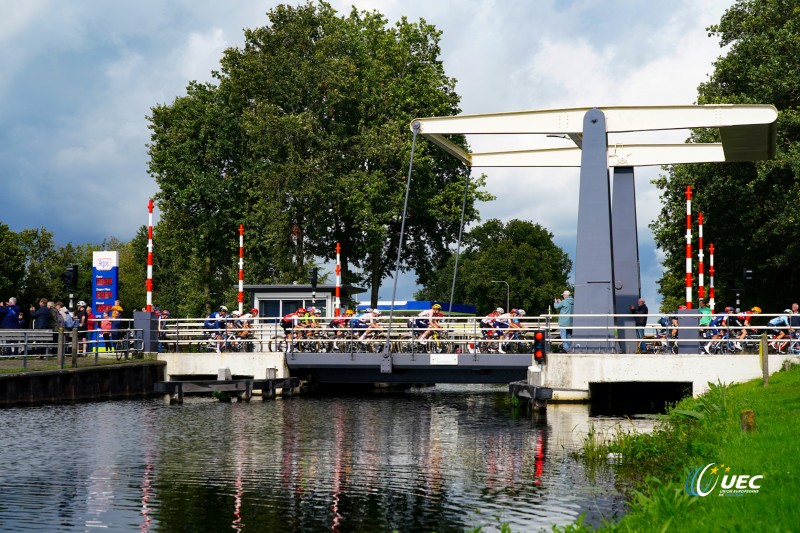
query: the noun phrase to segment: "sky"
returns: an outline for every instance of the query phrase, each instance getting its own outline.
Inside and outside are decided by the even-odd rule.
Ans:
[[[280,2],[269,0],[123,0],[29,0],[15,3],[0,20],[0,183],[3,213],[0,220],[14,231],[41,226],[52,232],[57,243],[98,243],[111,236],[127,241],[147,219],[147,201],[158,189],[147,171],[148,115],[152,107],[184,95],[189,80],[210,81],[224,49],[243,45],[243,29],[267,25],[266,13]],[[573,0],[500,1],[496,0],[334,0],[329,3],[343,15],[352,8],[381,11],[389,21],[424,19],[442,31],[441,48],[446,75],[456,79],[463,114],[573,107],[624,105],[675,105],[696,103],[697,86],[709,78],[715,59],[726,52],[705,28],[716,23],[734,0]],[[486,169],[475,169],[487,175],[487,190],[498,199],[479,206],[482,219],[519,219],[537,222],[553,233],[555,242],[574,258],[577,221],[578,169]],[[649,182],[659,174],[659,168],[636,169],[637,220],[642,274],[642,294],[652,309],[658,307],[657,281],[661,274],[660,255],[648,226],[661,209],[658,190]],[[413,274],[398,278],[397,299],[411,299],[416,288]],[[662,133],[646,142],[683,142],[688,134],[682,131]],[[491,149],[491,140],[468,138],[474,151]],[[386,279],[379,293],[384,300],[392,296],[393,281]],[[545,146],[567,146],[561,139],[545,139]]]

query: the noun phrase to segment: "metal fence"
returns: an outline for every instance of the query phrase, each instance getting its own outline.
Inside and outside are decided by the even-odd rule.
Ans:
[[[204,327],[204,319],[172,319],[160,320],[158,351],[189,352],[307,351],[312,352],[380,352],[388,344],[386,335],[390,330],[389,350],[398,353],[530,353],[533,332],[540,329],[546,331],[548,351],[563,351],[564,339],[560,339],[559,314],[520,318],[513,326],[504,328],[482,324],[483,317],[452,317],[438,319],[442,329],[431,329],[427,339],[420,339],[426,328],[417,328],[413,321],[415,317],[395,317],[390,326],[389,317],[375,318],[375,327],[365,330],[346,326],[338,328],[330,326],[334,319],[326,318],[290,329],[291,340],[280,325],[280,318],[272,317],[251,319],[246,327],[237,326],[236,318],[223,319],[226,327],[212,330]],[[699,314],[680,315],[680,324],[667,327],[650,322],[644,327],[633,325],[635,314],[604,315],[577,315],[569,315],[577,323],[583,318],[591,318],[595,325],[573,326],[570,352],[633,353],[758,353],[762,334],[771,342],[775,329],[765,324],[773,315],[752,315],[754,324],[748,327],[744,337],[740,340],[741,329],[718,328],[716,337],[709,328],[698,326]],[[768,350],[800,353],[800,333],[784,326],[786,339],[774,340]]]

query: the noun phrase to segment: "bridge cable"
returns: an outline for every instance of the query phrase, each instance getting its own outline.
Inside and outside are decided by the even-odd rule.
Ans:
[[[413,166],[416,141],[421,125],[419,121],[415,121],[412,126],[413,135],[412,140],[409,169],[407,179],[405,196],[403,210],[402,214],[401,225],[393,285],[392,299],[391,300],[386,342],[382,350],[382,354],[384,358],[388,358],[390,354],[389,351],[392,324],[393,320],[397,285],[398,281],[401,255],[403,245],[403,241],[410,188]]]
[[[451,288],[450,299],[448,309],[448,318],[450,318],[452,314],[452,310],[455,286],[457,275],[458,266],[464,223],[465,213],[470,177],[468,168],[465,180],[464,196],[462,206],[459,234],[457,243],[457,247],[455,259],[453,279]]]

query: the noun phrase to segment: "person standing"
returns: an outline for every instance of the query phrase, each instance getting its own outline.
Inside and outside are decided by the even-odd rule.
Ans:
[[[0,328],[7,329],[16,329],[19,327],[18,316],[20,312],[20,308],[16,303],[16,298],[10,297],[6,305],[0,305],[0,318],[2,319],[0,322]]]
[[[562,339],[562,348],[565,352],[569,352],[572,346],[570,341],[572,334],[574,300],[569,290],[565,290],[562,294],[562,298],[558,298],[554,299],[554,308],[559,311],[559,317],[558,321],[560,338]]]
[[[643,339],[645,334],[645,329],[647,322],[647,318],[649,311],[643,298],[639,298],[636,307],[631,304],[630,309],[631,313],[636,314],[635,322],[637,337],[639,339]],[[645,342],[642,340],[639,345],[639,352],[643,354],[646,350]]]

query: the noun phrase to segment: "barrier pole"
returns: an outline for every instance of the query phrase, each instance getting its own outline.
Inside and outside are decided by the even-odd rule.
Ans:
[[[703,236],[703,225],[704,221],[702,212],[699,212],[698,217],[698,300],[705,298],[704,275],[704,259]]]
[[[241,316],[243,310],[243,303],[244,299],[243,294],[243,239],[244,229],[243,224],[239,224],[239,261],[238,284],[238,310]]]
[[[335,268],[336,282],[335,292],[334,315],[338,317],[341,313],[341,295],[340,291],[341,287],[341,262],[340,258],[341,250],[340,244],[338,241],[336,244],[336,264]]]
[[[153,211],[154,203],[152,199],[149,199],[148,206],[148,233],[147,256],[147,268],[146,291],[146,312],[152,312],[152,301],[153,283],[152,279],[153,271]]]
[[[714,278],[715,274],[714,265],[714,247],[713,243],[710,243],[709,250],[710,269],[709,272],[710,277],[709,284],[709,306],[713,315],[715,308]]]
[[[691,186],[687,185],[686,190],[686,306],[688,309],[692,309],[692,267],[691,263],[692,259],[692,246],[691,242],[692,238],[691,231],[691,199],[692,195]]]

